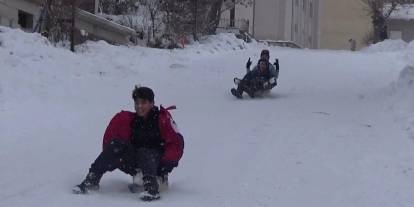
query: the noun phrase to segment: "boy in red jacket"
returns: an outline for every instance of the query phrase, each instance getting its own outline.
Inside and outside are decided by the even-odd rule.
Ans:
[[[132,94],[135,105],[135,113],[127,111],[122,111],[114,116],[106,129],[103,140],[103,150],[92,164],[84,181],[73,189],[73,193],[86,194],[90,190],[98,190],[100,180],[104,173],[118,169],[132,176],[136,175],[139,170],[142,174],[144,191],[140,194],[140,198],[145,201],[155,200],[160,198],[159,189],[159,185],[156,178],[158,176],[164,177],[171,172],[173,168],[178,166],[178,162],[181,158],[183,154],[184,142],[182,135],[178,132],[174,121],[168,111],[170,108],[165,109],[160,105],[160,109],[154,105],[154,93],[149,87],[135,87]]]

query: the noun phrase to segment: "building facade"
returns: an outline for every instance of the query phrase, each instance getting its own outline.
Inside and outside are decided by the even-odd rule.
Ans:
[[[110,43],[117,44],[128,44],[132,41],[136,40],[136,32],[132,29],[107,20],[99,16],[93,14],[97,12],[98,4],[98,0],[83,0],[80,5],[75,18],[75,26],[76,30],[75,37],[75,41],[79,43],[87,39],[100,40],[104,40]],[[28,32],[33,32],[40,17],[42,9],[42,5],[47,1],[44,0],[0,0],[0,25],[15,28],[19,28]]]
[[[414,4],[409,4],[399,8],[391,14],[387,22],[388,28],[388,35],[390,39],[401,39],[407,42],[414,40]]]
[[[367,6],[360,0],[321,0],[319,17],[319,41],[320,43],[319,48],[324,49],[339,49],[346,50],[352,48],[353,41],[355,43],[356,50],[367,46],[366,38],[372,30],[372,25]]]
[[[234,5],[234,9],[230,9],[222,14],[222,19],[230,19],[230,22],[242,22],[240,21],[248,22],[248,32],[259,40],[275,40],[292,41],[301,46],[302,47],[313,48],[317,48],[318,44],[318,34],[317,30],[318,26],[318,10],[319,0],[256,0],[248,5]]]
[[[20,28],[26,31],[32,31],[40,15],[40,8],[39,4],[42,0],[36,1],[38,0],[0,0],[0,25],[7,26],[13,28]]]
[[[223,18],[234,18],[236,22],[241,19],[248,20],[249,24],[249,33],[259,40],[275,40],[292,41],[301,46],[306,48],[321,49],[351,49],[354,44],[357,49],[366,46],[365,38],[371,30],[371,21],[365,6],[361,0],[261,0],[255,0],[248,6],[234,5],[234,11],[235,15],[231,16],[229,11],[223,13]]]

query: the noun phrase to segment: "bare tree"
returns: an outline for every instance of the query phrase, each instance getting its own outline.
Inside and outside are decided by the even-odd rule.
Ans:
[[[252,4],[253,0],[237,0],[233,1],[229,0],[226,1],[222,0],[178,0],[174,1],[162,1],[159,7],[162,13],[163,18],[163,22],[165,25],[165,34],[169,37],[173,45],[177,38],[182,38],[183,35],[187,36],[191,35],[196,42],[200,35],[204,35],[215,34],[216,29],[218,26],[222,13],[230,9],[235,7],[236,4],[240,4],[245,5]]]
[[[70,19],[71,26],[70,27],[70,50],[73,52],[75,52],[75,33],[76,29],[75,27],[76,15],[77,9],[79,6],[80,5],[79,0],[66,0],[65,4],[69,7],[70,7],[71,14]]]
[[[398,9],[398,6],[414,2],[411,0],[360,0],[366,5],[366,9],[371,18],[372,23],[373,27],[373,35],[372,33],[373,40],[373,44],[384,40],[388,38],[387,27],[387,21],[393,12]]]
[[[148,40],[147,44],[151,45],[152,46],[156,46],[158,41],[158,39],[156,36],[156,32],[158,32],[163,22],[162,21],[162,16],[160,12],[161,6],[161,0],[140,0],[141,5],[143,5],[146,9],[146,14],[144,14],[145,17],[143,21],[146,22],[148,17],[149,18],[150,26],[146,29],[147,31],[147,36]]]
[[[253,0],[215,0],[211,1],[208,1],[210,5],[207,16],[206,20],[207,20],[204,24],[204,29],[203,33],[208,34],[215,34],[215,32],[219,24],[222,13],[229,10],[233,8],[237,5],[252,6],[253,2]]]
[[[167,46],[171,48],[176,47],[177,41],[181,40],[186,36],[192,34],[193,30],[193,25],[194,23],[192,15],[193,12],[189,11],[190,5],[187,0],[179,0],[175,1],[163,1],[160,8],[164,12],[163,21],[165,25],[165,36],[169,41],[169,46]]]
[[[106,14],[117,15],[122,15],[131,12],[131,11],[136,9],[137,2],[139,2],[139,0],[100,0],[99,3],[99,5],[100,11]]]
[[[70,11],[70,10],[63,0],[49,0],[48,4],[46,6],[48,11],[46,19],[46,30],[47,36],[51,41],[56,43],[59,42],[70,39],[69,38],[70,28],[70,15],[68,15],[68,11]]]
[[[101,0],[101,11],[108,14],[118,14],[119,4],[123,4],[128,3],[128,8],[135,6],[143,16],[140,29],[146,36],[148,46],[157,47],[172,47],[176,46],[178,42],[191,35],[194,40],[198,40],[199,36],[205,35],[214,34],[221,18],[221,14],[227,10],[234,8],[236,4],[240,4],[245,5],[252,4],[253,0],[177,0],[173,1],[167,0]],[[128,26],[135,24],[136,22],[132,23],[132,18],[123,18],[121,24]],[[130,11],[124,10],[120,14],[124,15]],[[133,15],[137,13],[132,12]]]

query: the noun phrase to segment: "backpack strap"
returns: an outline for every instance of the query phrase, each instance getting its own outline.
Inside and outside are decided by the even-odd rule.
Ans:
[[[170,106],[166,108],[165,108],[161,105],[160,104],[160,109],[163,110],[169,111],[170,110],[174,110],[178,108],[174,105]]]

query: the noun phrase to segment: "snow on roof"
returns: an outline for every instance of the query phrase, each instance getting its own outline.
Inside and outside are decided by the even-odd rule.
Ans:
[[[390,19],[398,19],[409,20],[413,20],[414,18],[414,4],[408,4],[410,5],[399,6],[398,5],[397,10],[393,11],[390,16]]]

